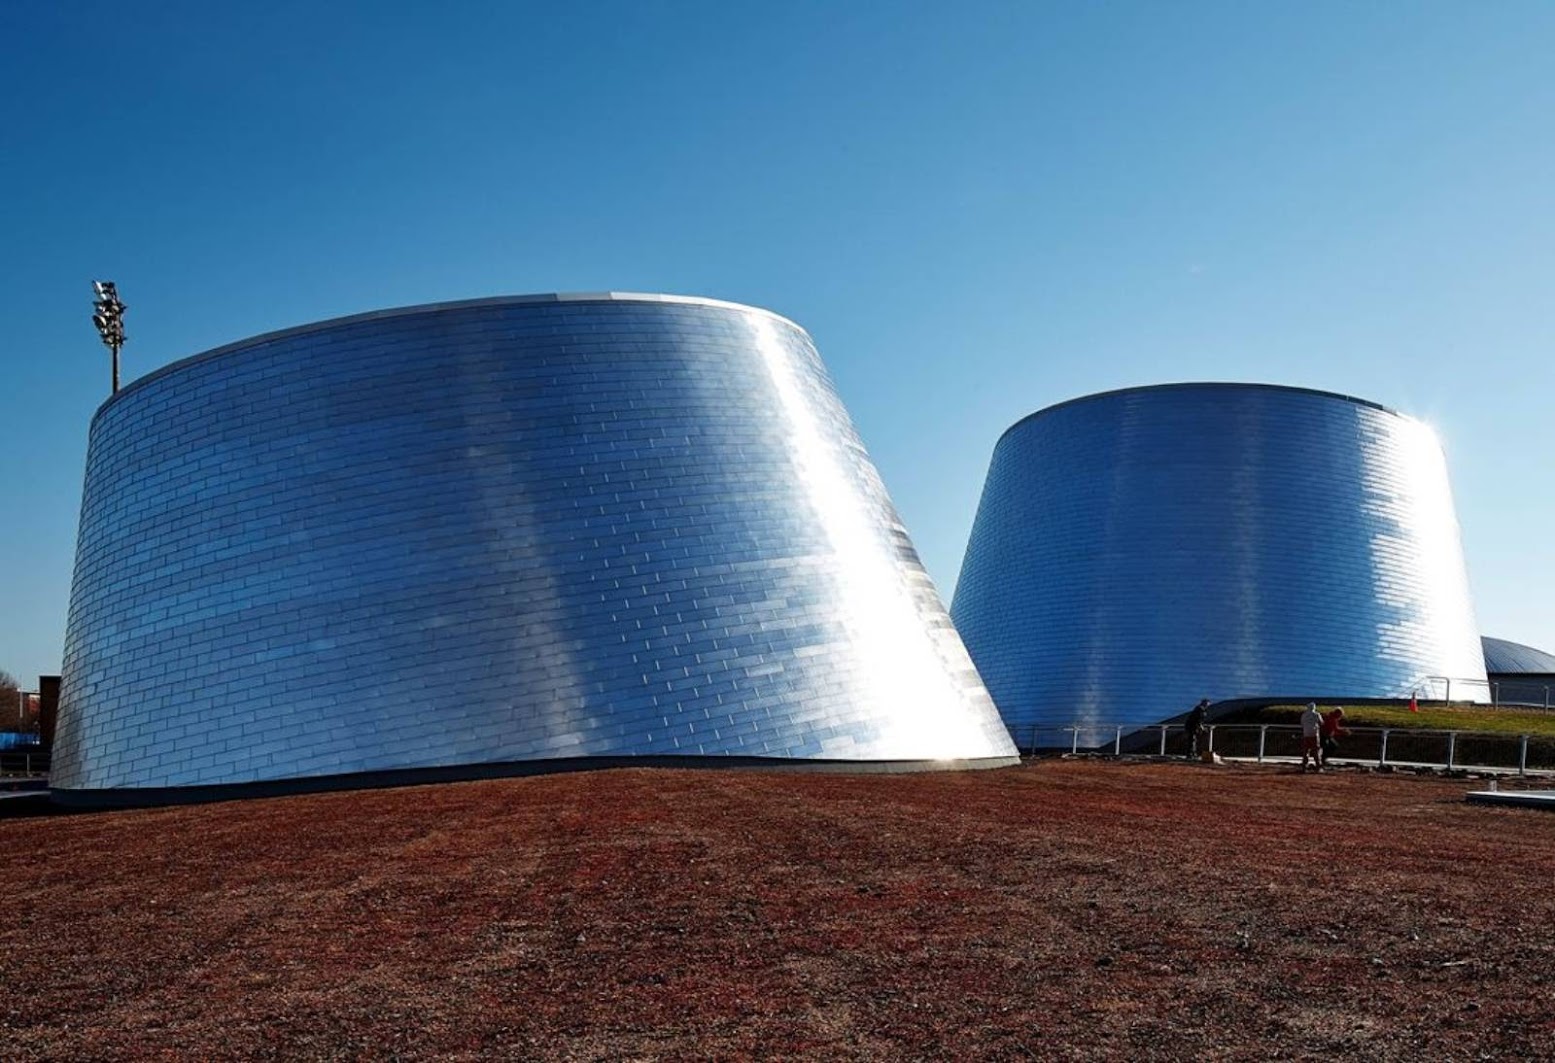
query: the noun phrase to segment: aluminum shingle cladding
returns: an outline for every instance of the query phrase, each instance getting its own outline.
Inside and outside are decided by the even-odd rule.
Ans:
[[[1454,697],[1484,697],[1485,675],[1442,449],[1428,426],[1369,403],[1324,393],[1266,386],[1205,384],[1133,389],[1080,399],[1039,412],[1013,426],[996,445],[951,612],[994,700],[1021,742],[1031,726],[1106,721],[1142,726],[1185,711],[1198,700],[1259,696],[1399,696],[1437,676],[1454,678]]]
[[[61,790],[191,786],[493,762],[666,754],[872,761],[985,760],[1013,755],[1011,743],[805,332],[768,312],[708,301],[616,296],[496,300],[368,315],[257,338],[176,364],[133,385],[103,407],[92,425],[52,785]]]

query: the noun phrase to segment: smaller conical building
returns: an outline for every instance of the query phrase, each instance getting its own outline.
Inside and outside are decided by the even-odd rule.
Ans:
[[[1489,700],[1443,450],[1429,426],[1371,402],[1307,389],[1243,384],[1179,384],[1102,393],[1043,409],[1012,426],[997,443],[955,594],[951,614],[1004,718],[1023,745],[1034,726],[1095,722],[1147,725],[1183,712],[1200,699],[1444,696]]]

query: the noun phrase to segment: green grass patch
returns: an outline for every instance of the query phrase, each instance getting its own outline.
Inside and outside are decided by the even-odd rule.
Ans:
[[[1418,729],[1519,735],[1523,734],[1555,736],[1555,712],[1510,708],[1421,706],[1418,712],[1411,712],[1407,706],[1345,705],[1346,725],[1352,727],[1384,727],[1398,729]],[[1237,715],[1236,723],[1297,724],[1304,706],[1298,705],[1264,707]],[[1320,706],[1324,712],[1333,706]]]

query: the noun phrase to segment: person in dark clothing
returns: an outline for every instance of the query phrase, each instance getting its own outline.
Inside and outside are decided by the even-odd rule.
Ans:
[[[1206,714],[1210,704],[1209,699],[1203,698],[1189,713],[1184,724],[1185,731],[1188,741],[1188,759],[1197,759],[1199,755],[1199,739],[1204,727]]]

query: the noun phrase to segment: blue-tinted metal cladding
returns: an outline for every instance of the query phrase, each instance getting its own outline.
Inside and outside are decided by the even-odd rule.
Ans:
[[[1442,449],[1428,426],[1373,404],[1327,393],[1256,385],[1191,384],[1125,390],[1071,401],[1032,415],[1005,432],[995,450],[951,612],[992,696],[1020,742],[1032,725],[1102,720],[1145,725],[1188,710],[1198,698],[1393,696],[1443,688],[1433,677],[1452,677],[1454,697],[1483,698],[1485,677]]]
[[[172,365],[106,402],[93,423],[65,656],[63,700],[52,782],[61,791],[196,786],[516,761],[656,755],[751,756],[798,760],[1003,762],[1014,750],[806,334],[790,322],[751,307],[657,296],[606,295],[501,299],[371,314],[256,338]]]
[[[1487,673],[1508,674],[1528,673],[1543,674],[1555,674],[1555,656],[1533,647],[1497,638],[1482,637],[1481,641]]]

